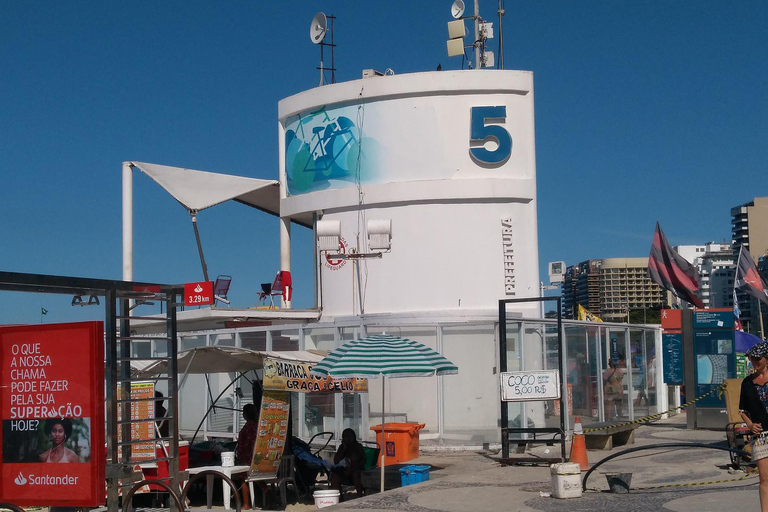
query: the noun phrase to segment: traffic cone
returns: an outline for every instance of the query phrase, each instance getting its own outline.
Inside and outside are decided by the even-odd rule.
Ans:
[[[589,469],[589,466],[585,442],[581,421],[579,416],[576,416],[574,425],[570,456],[570,461],[573,463],[578,463],[582,471]]]

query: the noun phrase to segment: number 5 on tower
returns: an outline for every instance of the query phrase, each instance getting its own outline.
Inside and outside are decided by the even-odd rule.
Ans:
[[[503,127],[496,124],[486,124],[490,122],[503,123],[506,119],[506,106],[501,106],[471,107],[470,134],[470,146],[475,145],[469,149],[472,159],[479,163],[501,165],[510,157],[512,148],[512,139],[508,131]],[[493,151],[486,150],[484,146],[490,140],[498,145]]]

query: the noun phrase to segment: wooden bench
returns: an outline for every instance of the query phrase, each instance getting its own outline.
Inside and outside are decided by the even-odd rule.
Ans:
[[[640,424],[629,424],[595,423],[585,427],[585,442],[587,450],[611,450],[614,446],[620,446],[634,443],[634,430],[640,426]],[[589,431],[593,429],[601,429],[596,431]]]

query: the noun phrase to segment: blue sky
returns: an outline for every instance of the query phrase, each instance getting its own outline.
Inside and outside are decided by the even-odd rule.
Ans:
[[[121,279],[121,161],[136,160],[260,178],[277,179],[277,101],[318,84],[319,49],[308,41],[309,21],[318,10],[335,15],[337,81],[357,79],[365,67],[402,73],[461,68],[461,58],[447,58],[445,48],[451,1],[326,2],[198,1],[65,2],[8,0],[0,3],[0,177],[0,270]],[[761,1],[630,1],[506,0],[504,22],[505,68],[534,71],[541,276],[545,277],[547,261],[563,260],[570,264],[591,258],[647,255],[657,219],[673,245],[730,240],[730,207],[768,193],[768,37],[768,3]],[[271,280],[279,266],[278,219],[238,204],[224,204],[200,213],[198,220],[211,275],[231,274],[234,278],[230,295],[235,306],[255,306],[259,283]],[[202,278],[193,233],[186,210],[138,171],[135,175],[135,280],[181,283]],[[0,323],[39,323],[41,305],[49,311],[45,321],[102,319],[103,308],[72,308],[67,297],[0,292]],[[312,306],[311,237],[307,230],[294,226],[294,307]],[[495,0],[480,0],[481,14],[498,28]]]

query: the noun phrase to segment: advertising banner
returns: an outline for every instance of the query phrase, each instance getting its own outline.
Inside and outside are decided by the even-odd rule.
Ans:
[[[151,400],[131,401],[131,420],[138,420],[145,419],[149,421],[135,422],[131,424],[131,440],[146,440],[155,438],[154,420],[155,416],[155,401]],[[131,382],[131,400],[140,400],[154,397],[154,382]],[[131,460],[152,459],[156,458],[154,441],[145,443],[131,445]],[[122,429],[118,429],[118,442],[122,442]],[[121,410],[118,406],[118,421],[122,420]],[[118,382],[118,396],[121,396],[121,387]],[[117,455],[122,458],[121,450]]]
[[[0,365],[2,369],[0,388],[0,402],[2,409],[2,463],[0,467],[0,496],[3,501],[22,506],[50,506],[89,507],[102,505],[104,501],[105,459],[101,455],[104,444],[104,322],[79,323],[20,326],[0,328]]]
[[[350,378],[346,379],[334,379],[330,377],[320,377],[310,375],[313,365],[309,363],[287,361],[272,359],[264,359],[263,384],[265,390],[286,391],[308,393],[318,392],[345,393],[368,393],[367,379]]]
[[[268,477],[276,475],[284,449],[288,426],[290,406],[287,393],[282,391],[264,391],[259,419],[259,429],[252,459],[250,474],[257,477]]]

